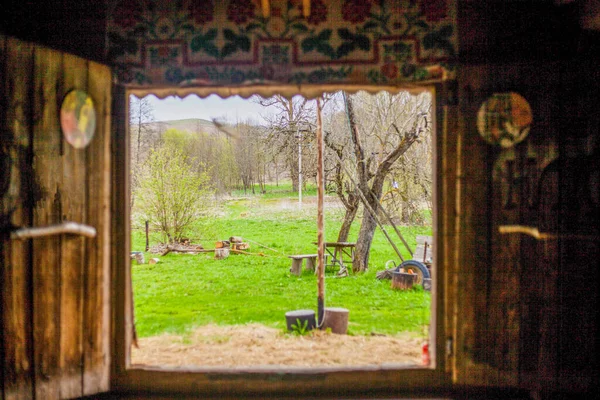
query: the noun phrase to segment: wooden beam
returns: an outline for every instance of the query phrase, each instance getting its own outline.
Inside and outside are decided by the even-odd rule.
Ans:
[[[96,132],[86,151],[87,173],[87,223],[96,227],[97,237],[93,240],[86,240],[87,261],[84,270],[84,287],[85,299],[83,313],[83,396],[109,390],[110,360],[110,290],[111,286],[110,273],[110,223],[111,147],[111,72],[108,67],[95,63],[89,63],[88,91],[94,102],[96,113]]]

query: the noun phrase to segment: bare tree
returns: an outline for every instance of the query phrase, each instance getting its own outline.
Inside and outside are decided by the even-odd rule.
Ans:
[[[292,182],[293,190],[298,190],[299,173],[298,166],[298,140],[302,139],[302,145],[303,169],[302,173],[308,178],[316,176],[315,161],[310,159],[315,157],[310,150],[310,145],[314,139],[314,123],[316,116],[315,102],[300,96],[288,97],[276,95],[267,99],[256,97],[254,101],[265,107],[272,107],[276,111],[271,115],[264,117],[269,128],[269,134],[267,138],[275,154],[283,156]]]
[[[359,191],[364,196],[369,207],[377,214],[380,208],[380,202],[386,178],[397,160],[418,140],[430,130],[429,116],[431,105],[430,95],[426,94],[414,97],[407,93],[400,93],[395,99],[392,95],[375,96],[375,103],[371,102],[369,95],[360,93],[352,96],[344,96],[355,165],[355,180]],[[367,270],[371,244],[376,226],[376,217],[365,211],[359,231],[353,268],[354,272]],[[363,114],[362,118],[356,114]]]
[[[151,124],[154,120],[154,110],[148,98],[147,97],[141,98],[131,95],[129,108],[130,112],[130,131],[132,135],[132,142],[135,146],[132,146],[132,155],[136,164],[139,164],[143,156],[144,150],[143,145],[153,141],[153,128]],[[145,149],[147,153],[149,149]]]
[[[130,207],[134,207],[135,196],[136,190],[139,185],[139,179],[141,167],[150,150],[158,141],[151,123],[154,121],[154,110],[147,97],[141,98],[132,95],[130,96],[129,111],[130,119],[129,124],[132,144],[131,149],[131,190]]]
[[[254,136],[255,131],[251,125],[238,123],[235,128],[238,136],[235,144],[234,155],[238,168],[238,172],[242,182],[244,193],[246,193],[250,189],[254,195],[255,194],[255,190],[254,186],[257,174],[256,149],[258,145]]]
[[[395,164],[390,174],[389,190],[382,197],[382,203],[389,213],[397,216],[398,222],[404,224],[421,225],[430,224],[430,217],[433,209],[432,186],[433,181],[432,177],[433,155],[431,135],[423,135]],[[425,209],[429,213],[424,213]]]
[[[335,192],[344,206],[345,212],[341,227],[338,233],[337,242],[344,242],[348,240],[349,233],[360,206],[360,199],[356,185],[349,178],[347,172],[357,170],[352,155],[353,150],[352,143],[348,140],[347,115],[344,110],[343,93],[339,92],[331,96],[332,101],[328,102],[327,107],[324,107],[324,140],[326,148],[325,167],[325,183],[328,192]]]

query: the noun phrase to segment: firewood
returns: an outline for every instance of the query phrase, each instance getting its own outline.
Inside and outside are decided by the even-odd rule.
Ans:
[[[247,243],[232,243],[231,248],[234,250],[246,250],[250,248],[249,244]]]
[[[217,259],[223,259],[228,257],[230,252],[230,250],[227,246],[226,248],[219,248],[215,249],[215,254],[214,258]]]
[[[217,241],[215,244],[215,248],[229,248],[230,246],[230,241],[224,240],[222,241]]]
[[[385,279],[392,279],[392,272],[395,271],[395,268],[391,268],[386,270],[380,271],[376,273],[376,279],[380,280]]]

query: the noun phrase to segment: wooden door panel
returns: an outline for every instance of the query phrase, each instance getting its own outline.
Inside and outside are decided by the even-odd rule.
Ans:
[[[11,167],[8,193],[2,193],[2,277],[2,321],[4,362],[3,389],[5,398],[73,398],[109,390],[110,344],[110,264],[110,135],[111,73],[108,67],[70,55],[0,36],[0,68],[2,80],[0,96],[0,112],[2,139]],[[64,140],[60,126],[60,107],[65,94],[74,89],[86,91],[93,99],[97,120],[94,138],[85,149],[76,149]],[[22,240],[9,240],[9,231],[21,227],[37,227],[61,223],[67,221],[86,224],[96,228],[96,238],[65,234]]]
[[[0,35],[0,87],[2,91],[0,97],[0,143],[3,147],[3,156],[9,159],[2,164],[9,166],[8,170],[1,171],[4,180],[8,180],[8,190],[1,194],[1,212],[2,234],[1,239],[2,281],[2,313],[2,346],[4,395],[6,399],[33,398],[33,347],[31,323],[32,315],[32,304],[30,283],[32,278],[31,259],[31,242],[10,241],[8,229],[12,226],[29,226],[31,222],[31,212],[23,200],[30,193],[27,177],[31,173],[30,154],[31,143],[30,104],[22,100],[22,94],[27,93],[31,83],[31,76],[20,72],[23,65],[31,65],[33,61],[33,45],[9,39]]]
[[[455,333],[457,339],[456,382],[462,385],[482,385],[544,391],[587,390],[594,384],[597,367],[590,354],[597,354],[597,342],[586,339],[597,330],[595,307],[597,297],[598,219],[599,211],[593,171],[597,170],[599,146],[593,140],[600,118],[594,112],[599,96],[596,66],[591,63],[557,61],[545,63],[464,66],[460,72],[462,112],[465,123],[461,136],[465,147],[460,156],[461,176],[459,214],[459,260],[456,264],[458,291]],[[533,113],[533,122],[528,138],[510,148],[489,145],[479,136],[475,123],[478,108],[492,93],[517,91],[530,103]],[[550,237],[539,239],[521,234],[500,234],[499,227],[506,226],[531,226]]]

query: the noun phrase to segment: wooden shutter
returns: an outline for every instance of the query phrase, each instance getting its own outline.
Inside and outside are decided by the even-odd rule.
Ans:
[[[8,167],[1,172],[8,188],[0,197],[2,281],[1,291],[3,387],[4,398],[71,398],[109,390],[110,344],[110,159],[111,71],[107,66],[0,35],[0,135],[2,164]],[[94,137],[86,148],[77,150],[64,140],[60,127],[60,106],[65,95],[72,89],[84,90],[92,97],[97,119]],[[94,238],[64,234],[33,239],[11,240],[9,232],[19,227],[39,227],[63,222],[70,221],[90,225],[96,229],[98,235]]]
[[[456,295],[454,304],[456,348],[455,382],[462,385],[519,388],[542,391],[587,390],[595,385],[597,342],[588,339],[597,331],[596,308],[599,246],[598,241],[598,205],[597,172],[598,158],[586,144],[595,134],[600,118],[593,112],[598,103],[597,74],[592,63],[556,61],[543,63],[463,66],[459,77],[462,120],[459,182],[457,262],[452,265]],[[508,149],[486,144],[477,131],[475,120],[480,105],[493,93],[517,92],[529,101],[534,114],[530,135],[522,142]],[[548,236],[539,240],[525,234],[500,234],[499,227],[509,225],[532,226]]]

